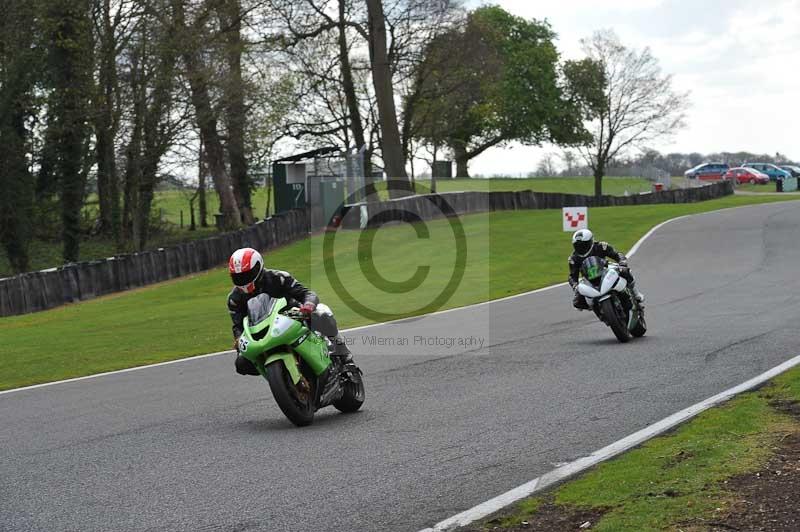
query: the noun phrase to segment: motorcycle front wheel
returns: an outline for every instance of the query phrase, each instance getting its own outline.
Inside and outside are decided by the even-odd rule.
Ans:
[[[628,330],[625,318],[620,316],[620,312],[625,312],[620,308],[618,309],[619,304],[613,296],[601,302],[601,311],[611,329],[619,341],[623,343],[630,341],[631,335]]]
[[[643,309],[640,312],[638,323],[632,328],[631,333],[633,336],[638,338],[644,336],[647,331],[647,327]]]
[[[295,386],[283,362],[279,360],[269,364],[266,368],[267,379],[274,398],[280,409],[291,422],[297,426],[307,426],[313,422],[315,410],[313,399],[313,390],[302,391]]]
[[[359,370],[350,370],[348,369],[351,373],[345,377],[345,381],[341,384],[343,392],[342,398],[332,404],[335,408],[344,413],[349,413],[357,411],[363,404],[365,397],[365,391],[362,377]],[[359,371],[358,375],[352,372]]]

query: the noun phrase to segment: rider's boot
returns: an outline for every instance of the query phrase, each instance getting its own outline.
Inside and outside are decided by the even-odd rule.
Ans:
[[[235,360],[235,367],[238,374],[243,375],[257,376],[259,373],[253,363],[249,360],[238,354]]]
[[[344,338],[341,334],[329,339],[332,345],[331,354],[332,357],[337,357],[341,362],[343,366],[353,362],[352,354],[348,347]]]
[[[580,311],[589,310],[590,308],[584,296],[582,296],[576,292],[574,294],[573,303],[573,307]]]
[[[644,295],[640,292],[636,286],[635,282],[629,283],[629,287],[637,301],[643,306],[645,299]]]

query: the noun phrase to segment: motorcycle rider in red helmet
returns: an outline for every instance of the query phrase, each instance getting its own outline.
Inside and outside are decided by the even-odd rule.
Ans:
[[[238,354],[238,340],[243,332],[243,321],[248,312],[247,301],[258,294],[266,294],[274,298],[286,298],[289,306],[296,307],[309,318],[309,327],[329,338],[333,346],[331,356],[340,357],[343,365],[352,362],[352,355],[338,329],[336,321],[330,308],[326,305],[320,303],[317,295],[299,282],[288,272],[264,268],[263,259],[260,253],[252,248],[242,248],[234,252],[229,259],[229,271],[234,287],[228,297],[228,308],[233,323],[234,349],[237,349],[236,370],[241,375],[258,375],[256,368],[249,360]]]

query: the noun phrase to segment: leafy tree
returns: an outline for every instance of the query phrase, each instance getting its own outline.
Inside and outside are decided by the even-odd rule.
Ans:
[[[553,43],[555,35],[547,23],[515,17],[499,7],[482,7],[469,14],[463,26],[442,35],[432,43],[418,73],[422,86],[416,129],[418,136],[431,142],[445,141],[453,151],[459,177],[468,177],[468,161],[489,149],[513,141],[534,145],[547,141],[566,144],[578,143],[586,138],[576,103],[569,99],[561,85],[558,65],[559,55]]]
[[[35,47],[37,25],[34,2],[18,2],[14,0],[1,0],[0,5],[4,14],[0,22],[0,241],[14,270],[20,272],[26,271],[29,263],[28,247],[31,237],[34,184],[28,160],[31,150],[31,135],[29,121],[36,108],[34,90],[40,60],[39,47]]]
[[[90,0],[53,0],[47,3],[46,26],[49,42],[48,71],[52,90],[48,103],[48,116],[49,138],[54,179],[60,185],[59,192],[61,210],[63,257],[66,262],[78,261],[79,257],[81,227],[80,218],[85,192],[90,132],[87,121],[93,87],[92,75],[93,45],[91,31],[91,9]]]

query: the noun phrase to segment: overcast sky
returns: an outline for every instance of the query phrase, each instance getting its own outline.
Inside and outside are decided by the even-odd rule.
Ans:
[[[691,107],[688,113],[688,127],[667,144],[652,146],[662,151],[705,152],[743,150],[762,153],[780,152],[800,160],[800,0],[604,0],[493,0],[497,4],[518,16],[548,20],[558,35],[557,46],[565,59],[581,58],[580,39],[601,28],[613,28],[625,45],[637,48],[650,47],[664,70],[674,76],[674,88],[690,92]],[[534,169],[542,152],[559,150],[549,145],[541,149],[515,146],[511,149],[493,149],[474,160],[470,167],[473,174],[524,174]],[[480,0],[470,0],[470,7],[480,5]]]

